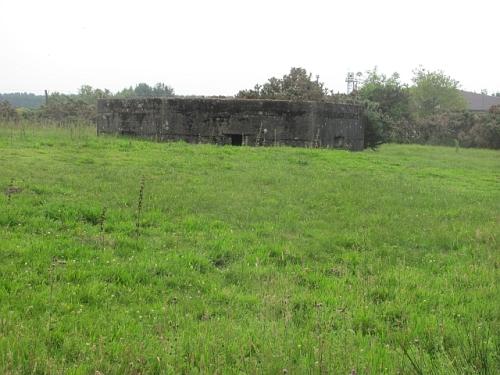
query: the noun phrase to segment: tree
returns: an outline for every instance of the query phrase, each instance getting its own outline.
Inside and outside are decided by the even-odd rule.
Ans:
[[[153,91],[153,95],[159,97],[163,97],[174,96],[174,89],[171,87],[162,83],[158,83],[154,86]]]
[[[414,76],[412,80],[414,84],[410,89],[411,103],[416,116],[423,117],[447,111],[462,111],[466,109],[466,102],[459,90],[459,82],[448,76],[441,71],[429,71],[423,68],[420,68],[414,71]]]
[[[296,68],[292,67],[289,74],[285,75],[280,79],[275,77],[270,78],[267,82],[262,85],[256,84],[253,89],[239,91],[235,97],[249,99],[271,99],[294,100],[322,100],[326,98],[328,91],[317,75],[315,80],[312,79],[312,74],[307,72],[305,68]]]
[[[409,115],[409,90],[407,85],[401,83],[399,74],[395,72],[389,78],[384,74],[378,72],[376,67],[372,70],[367,72],[367,76],[358,92],[358,94],[361,99],[377,103],[379,110],[393,119],[407,118]]]
[[[97,101],[97,99],[110,98],[114,95],[107,89],[102,90],[100,89],[94,89],[88,85],[82,85],[78,91],[78,99],[90,104],[95,104]]]
[[[372,70],[367,72],[366,77],[361,87],[356,94],[363,106],[363,121],[365,125],[365,147],[375,148],[386,140],[390,134],[393,134],[395,129],[406,128],[410,115],[410,108],[409,91],[408,86],[400,82],[400,77],[398,73],[394,73],[390,76],[380,73],[376,67]]]
[[[152,87],[145,83],[140,83],[135,87],[134,92],[135,96],[140,97],[150,97],[154,96],[154,92]]]

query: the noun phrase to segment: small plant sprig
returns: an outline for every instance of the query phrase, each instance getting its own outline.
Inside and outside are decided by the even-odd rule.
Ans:
[[[99,217],[100,236],[101,244],[102,249],[104,249],[104,227],[106,219],[107,208],[105,207],[104,206]]]
[[[140,221],[142,212],[143,204],[144,193],[145,183],[145,178],[146,177],[142,176],[140,184],[139,194],[138,198],[137,207],[137,211],[136,232],[136,237],[139,238],[140,232]]]
[[[14,179],[12,178],[10,183],[8,187],[6,193],[7,191],[7,200],[10,205],[12,194],[14,191]]]
[[[261,121],[258,134],[257,135],[255,143],[255,146],[259,146],[261,141],[261,135],[263,127],[263,122]]]
[[[318,128],[314,139],[313,146],[315,148],[319,148],[320,144],[320,128]]]

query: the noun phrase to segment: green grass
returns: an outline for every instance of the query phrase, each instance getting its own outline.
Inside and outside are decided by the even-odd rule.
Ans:
[[[380,150],[355,153],[321,149],[226,147],[164,143],[109,137],[96,137],[92,128],[9,128],[4,124],[0,130],[0,374],[39,374],[238,373],[301,373],[366,374],[392,373],[491,374],[500,372],[499,345],[500,151],[415,146],[385,145]],[[144,175],[144,191],[141,214],[138,218],[139,193]]]

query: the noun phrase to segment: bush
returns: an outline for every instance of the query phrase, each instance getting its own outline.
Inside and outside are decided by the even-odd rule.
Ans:
[[[5,101],[0,101],[0,120],[7,121],[17,121],[19,116],[14,108],[9,102]]]
[[[495,114],[500,114],[500,105],[495,105],[490,108],[489,112]],[[498,96],[500,96],[499,94]]]
[[[385,115],[381,112],[377,103],[367,101],[362,102],[363,109],[361,118],[364,125],[364,148],[369,148],[374,149],[386,141],[386,131],[388,127],[389,117]]]
[[[446,113],[441,113],[421,118],[411,121],[388,122],[387,140],[400,143],[415,143],[453,146],[457,140],[464,147],[476,147],[500,149],[500,114],[490,113],[450,112]]]
[[[94,121],[97,115],[96,102],[88,102],[77,96],[69,96],[57,93],[53,93],[49,98],[48,104],[41,107],[39,110],[38,114],[40,118],[54,121],[63,122],[79,121],[83,120],[88,121]]]
[[[480,147],[496,149],[500,149],[500,113],[496,114],[484,114],[476,116],[476,120],[472,122],[472,126],[466,131],[460,132],[457,137],[461,144],[466,147]]]

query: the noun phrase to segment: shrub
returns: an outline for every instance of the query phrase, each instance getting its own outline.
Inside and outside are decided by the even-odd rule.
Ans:
[[[489,109],[489,111],[490,113],[495,114],[500,114],[500,105],[495,105],[493,106]]]
[[[7,121],[17,121],[19,116],[14,108],[9,102],[5,101],[0,101],[0,120]]]
[[[386,132],[390,118],[381,112],[377,103],[367,101],[362,102],[363,108],[361,119],[364,125],[364,148],[370,148],[374,149],[386,141]]]
[[[424,117],[411,121],[388,122],[387,140],[400,143],[415,143],[453,146],[457,140],[462,147],[476,147],[500,149],[500,114],[492,113],[448,112]]]

